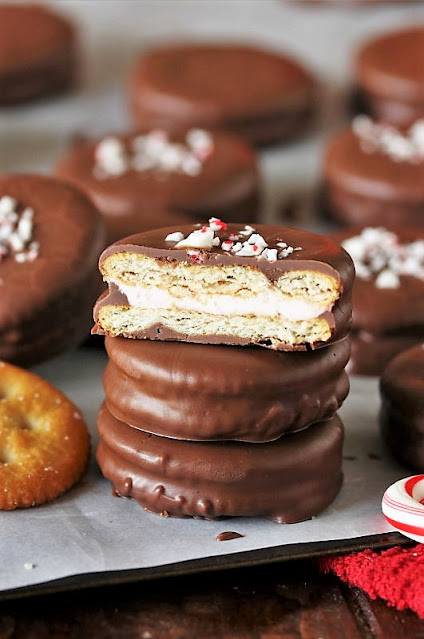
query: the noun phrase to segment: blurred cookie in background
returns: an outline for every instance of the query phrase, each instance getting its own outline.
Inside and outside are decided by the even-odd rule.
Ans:
[[[172,136],[162,129],[156,129],[145,133],[137,133],[110,136],[96,141],[83,140],[76,143],[59,163],[56,170],[60,177],[77,185],[89,196],[105,219],[108,233],[107,243],[111,243],[125,236],[159,227],[205,221],[214,216],[233,222],[246,221],[253,222],[257,220],[259,205],[259,178],[256,154],[245,141],[229,134],[218,132],[212,133],[202,129],[191,129]]]
[[[380,390],[382,403],[380,415],[380,426],[383,439],[392,456],[400,463],[409,468],[422,473],[424,469],[424,344],[421,343],[399,354],[386,368],[381,379]]]
[[[380,376],[388,362],[400,352],[424,340],[424,229],[385,227],[350,228],[332,235],[351,256],[355,264],[356,276],[353,288],[353,327],[351,335],[351,357],[347,369],[351,374]]]
[[[415,122],[409,129],[399,129],[393,126],[376,122],[365,116],[359,116],[353,120],[352,126],[337,134],[330,142],[325,153],[323,170],[325,186],[324,208],[331,218],[344,225],[378,225],[383,224],[406,226],[424,227],[424,118]]]
[[[23,174],[0,175],[0,358],[19,365],[30,366],[49,359],[80,344],[89,334],[92,324],[92,306],[102,288],[102,283],[97,270],[98,257],[105,242],[103,221],[95,208],[88,199],[74,187],[49,177]]]
[[[354,65],[355,82],[361,94],[364,103],[371,114],[380,120],[400,126],[409,126],[416,120],[424,117],[424,24],[384,34],[369,41],[359,50]]]
[[[136,63],[130,79],[129,96],[133,117],[140,126],[151,128],[162,128],[172,132],[191,127],[202,127],[210,129],[222,129],[239,135],[256,145],[275,143],[301,134],[310,123],[315,112],[316,83],[310,72],[289,56],[244,45],[193,43],[172,45],[154,49],[142,55]]]
[[[0,105],[12,105],[48,96],[69,89],[74,82],[76,62],[76,37],[74,27],[69,21],[48,8],[37,4],[24,4],[16,3],[0,3]]]

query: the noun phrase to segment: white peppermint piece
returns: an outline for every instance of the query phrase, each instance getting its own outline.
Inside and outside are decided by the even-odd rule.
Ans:
[[[417,121],[413,124],[409,130],[409,135],[413,142],[418,148],[419,152],[424,155],[424,119],[422,119]]]
[[[24,242],[28,242],[32,236],[33,227],[33,223],[31,218],[21,216],[17,228],[17,232],[18,234]]]
[[[136,154],[132,157],[131,162],[131,168],[137,171],[148,171],[154,169],[157,165],[157,161],[154,157],[147,154],[140,153],[142,154]]]
[[[162,134],[156,133],[151,133],[145,136],[144,145],[144,152],[154,157],[159,158],[165,150],[169,145],[168,141],[167,136]]]
[[[14,232],[10,235],[9,239],[9,243],[11,247],[14,252],[18,252],[23,250],[25,245],[24,240],[15,232]]]
[[[214,237],[213,242],[212,242],[214,247],[219,247],[221,242],[220,241],[219,237]]]
[[[283,249],[287,247],[288,246],[287,243],[283,242],[279,242],[275,244],[277,245],[276,246]]]
[[[234,244],[234,242],[232,241],[223,241],[221,245],[222,250],[226,251],[230,251]],[[241,247],[241,244],[240,245]]]
[[[239,252],[237,251],[240,251],[242,247],[242,243],[241,242],[237,242],[234,244],[233,245],[231,249],[231,252],[235,254]]]
[[[165,241],[172,242],[178,242],[184,239],[184,237],[183,233],[179,232],[173,232],[175,233],[171,233],[166,236]]]
[[[400,284],[400,280],[398,275],[394,272],[388,269],[384,269],[386,270],[381,271],[375,280],[375,284],[377,288],[383,289],[387,289],[398,288]]]
[[[277,261],[278,257],[277,252],[278,254],[277,249],[273,249],[265,248],[262,253],[260,257],[263,258],[267,259],[269,262],[273,262]]]
[[[214,233],[211,229],[206,228],[205,230],[197,230],[190,233],[188,237],[178,242],[175,248],[200,248],[211,249],[213,245]]]
[[[182,172],[190,176],[195,176],[200,174],[202,169],[202,165],[200,161],[196,157],[192,155],[186,155],[183,159],[181,163],[181,168]]]
[[[267,247],[268,245],[264,238],[259,234],[255,233],[251,235],[247,241],[250,244],[255,244],[263,248]]]
[[[8,239],[12,233],[14,228],[14,224],[7,222],[0,224],[0,242],[4,241]]]
[[[219,231],[223,229],[226,225],[219,218],[211,217],[208,222],[209,224],[209,228],[214,231]]]
[[[255,229],[252,227],[248,225],[246,225],[244,229],[245,230],[240,231],[238,235],[242,235],[244,237],[250,236],[251,234],[255,232]]]
[[[213,139],[211,135],[207,131],[200,129],[192,129],[187,132],[186,138],[186,142],[192,149],[197,150],[205,150],[210,149],[213,145]]]
[[[18,203],[16,199],[10,196],[6,195],[5,195],[0,198],[0,216],[6,215],[10,213],[14,213],[16,208],[17,208]]]
[[[263,249],[263,248],[257,245],[249,244],[248,242],[244,242],[242,246],[237,252],[237,256],[242,257],[249,257],[258,256],[262,253]]]
[[[289,256],[294,251],[293,247],[289,246],[288,247],[279,252],[279,258],[283,259]]]

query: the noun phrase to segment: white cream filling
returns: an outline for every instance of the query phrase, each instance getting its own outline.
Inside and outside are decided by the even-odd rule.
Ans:
[[[219,294],[205,294],[199,295],[195,298],[191,296],[175,297],[167,291],[148,287],[127,285],[115,280],[111,280],[127,298],[130,306],[146,309],[177,310],[189,311],[219,315],[279,316],[284,319],[298,321],[315,319],[327,311],[331,310],[331,306],[325,306],[292,298],[285,296],[278,290],[257,294],[247,294],[243,292],[242,296]]]

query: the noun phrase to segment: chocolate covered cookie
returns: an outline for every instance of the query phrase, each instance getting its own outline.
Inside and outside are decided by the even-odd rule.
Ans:
[[[414,26],[408,28],[382,35],[366,43],[360,50],[356,58],[354,71],[356,83],[360,90],[364,101],[372,114],[380,120],[401,126],[410,126],[415,120],[424,117],[424,67],[422,63],[424,56],[424,26]]]
[[[211,219],[208,226],[195,225],[157,230],[133,236],[111,246],[103,252],[98,265],[110,289],[97,303],[95,309],[96,332],[115,336],[159,340],[179,340],[204,343],[246,345],[254,344],[277,350],[299,350],[314,349],[344,338],[349,331],[351,320],[351,292],[354,270],[351,260],[344,250],[330,239],[303,231],[274,226],[226,224],[220,220]]]
[[[31,365],[49,358],[81,343],[90,332],[92,306],[101,289],[101,282],[97,270],[97,258],[104,244],[104,228],[101,218],[89,200],[76,189],[53,178],[31,175],[7,175],[0,178],[0,358],[15,363]]]
[[[344,371],[350,352],[348,340],[308,353],[294,353],[274,352],[252,347],[233,347],[175,342],[159,342],[106,337],[105,343],[110,360],[103,376],[107,408],[117,419],[139,429],[158,435],[185,440],[235,440],[251,442],[264,442],[273,440],[288,432],[300,430],[315,422],[331,418],[346,397],[349,389],[348,377]]]
[[[356,277],[353,289],[353,327],[351,335],[352,353],[348,368],[351,373],[369,375],[380,375],[389,360],[402,350],[424,340],[424,230],[395,227],[354,228],[334,234],[334,238],[341,242],[354,261],[356,270]]]
[[[137,62],[131,76],[130,89],[131,108],[134,118],[142,127],[166,129],[172,132],[191,127],[202,127],[210,129],[221,129],[240,135],[255,144],[266,144],[292,137],[302,132],[309,123],[313,113],[316,90],[315,81],[305,68],[290,57],[248,46],[224,44],[197,44],[172,45],[155,49],[143,54]]]
[[[104,476],[112,482],[117,494],[136,499],[143,508],[167,516],[187,516],[210,519],[229,516],[265,516],[279,523],[292,523],[308,519],[316,515],[329,505],[340,490],[342,479],[341,463],[342,459],[343,427],[338,415],[329,421],[315,424],[300,432],[286,435],[274,442],[259,444],[228,442],[183,442],[145,433],[119,421],[103,405],[98,420],[100,442],[97,452],[97,458]]]
[[[424,472],[424,344],[420,344],[399,354],[387,367],[382,375],[380,388],[382,400],[382,406],[380,416],[380,423],[383,437],[393,457],[402,464],[420,473]]]
[[[89,196],[105,219],[108,233],[107,242],[111,243],[128,235],[175,224],[185,225],[191,221],[206,220],[212,216],[222,217],[234,222],[256,220],[259,203],[259,180],[256,156],[247,143],[240,139],[224,133],[213,133],[200,129],[191,129],[171,137],[163,130],[157,129],[144,134],[138,133],[108,137],[98,141],[81,141],[76,144],[57,166],[57,175],[77,185]]]
[[[326,197],[326,207],[330,216],[344,225],[395,225],[424,226],[424,119],[417,122],[406,131],[375,122],[364,116],[355,119],[352,127],[341,132],[331,141],[327,149],[324,161],[324,173]]]
[[[42,97],[68,89],[73,83],[76,59],[75,32],[69,21],[47,8],[35,3],[0,3],[0,105],[14,104]]]

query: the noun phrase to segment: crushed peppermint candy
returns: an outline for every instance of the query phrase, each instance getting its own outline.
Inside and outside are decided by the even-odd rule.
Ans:
[[[276,248],[269,248],[265,239],[252,227],[247,225],[236,234],[230,233],[227,238],[220,238],[214,233],[226,231],[227,224],[217,218],[209,218],[209,224],[193,231],[186,237],[180,232],[175,232],[167,235],[164,241],[175,242],[174,249],[186,248],[188,256],[198,262],[204,261],[201,252],[192,249],[205,249],[210,250],[215,247],[240,257],[255,257],[274,262],[279,259],[283,259],[296,251],[302,250],[302,247],[292,247],[283,242],[276,242]]]
[[[134,137],[129,145],[117,137],[105,137],[95,148],[95,164],[93,172],[96,179],[104,179],[122,175],[131,170],[140,171],[154,171],[166,173],[179,173],[191,176],[199,175],[206,160],[212,155],[214,148],[213,138],[208,132],[200,129],[190,129],[186,135],[184,144],[171,142],[166,131],[162,130],[154,130],[147,134]]]
[[[32,240],[34,224],[34,212],[32,208],[28,207],[19,212],[19,205],[16,199],[4,194],[0,199],[0,262],[8,256],[12,256],[18,263],[32,262],[39,256],[39,243]]]
[[[361,115],[354,119],[352,125],[353,130],[360,140],[361,149],[367,154],[379,151],[387,156],[395,162],[400,162],[419,163],[424,161],[424,119],[418,120],[404,133],[392,126],[387,124],[377,123],[367,116]]]
[[[370,227],[362,230],[361,234],[347,239],[342,242],[342,246],[351,256],[355,265],[356,275],[361,279],[368,280],[375,278],[375,287],[382,289],[399,288],[401,276],[409,276],[424,280],[424,240],[417,240],[410,243],[401,244],[396,234],[384,228],[374,228]]]

